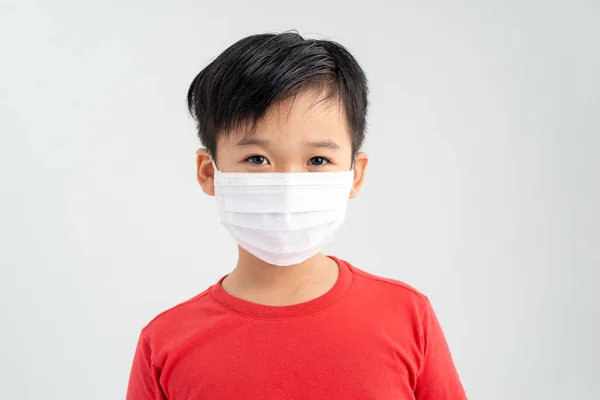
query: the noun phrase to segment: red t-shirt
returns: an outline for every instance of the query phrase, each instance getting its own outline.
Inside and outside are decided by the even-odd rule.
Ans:
[[[406,284],[373,276],[337,259],[340,270],[338,281],[329,292],[311,301],[296,305],[280,307],[259,305],[231,296],[221,288],[220,282],[194,298],[161,314],[142,330],[132,368],[127,396],[127,400],[226,400],[294,399],[303,400],[328,399],[393,400],[461,400],[466,398],[443,333],[427,298]]]

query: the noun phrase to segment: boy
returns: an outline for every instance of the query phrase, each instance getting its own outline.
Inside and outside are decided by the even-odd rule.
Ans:
[[[128,400],[240,399],[379,399],[457,400],[466,398],[438,321],[426,297],[403,283],[370,275],[341,260],[321,254],[321,249],[343,223],[348,199],[359,195],[368,159],[360,150],[364,139],[367,107],[367,83],[364,73],[351,54],[340,45],[330,41],[307,40],[294,33],[253,35],[233,44],[199,74],[188,89],[188,106],[197,123],[200,138],[205,148],[197,151],[197,178],[204,193],[216,197],[220,219],[238,244],[238,262],[233,272],[196,297],[159,315],[143,329],[134,359],[127,396]]]

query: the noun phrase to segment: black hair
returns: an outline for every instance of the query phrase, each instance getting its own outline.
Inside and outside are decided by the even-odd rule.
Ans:
[[[368,88],[366,76],[354,57],[341,44],[326,40],[306,39],[295,32],[253,35],[242,39],[230,46],[196,76],[189,88],[187,98],[189,112],[197,122],[198,136],[211,155],[215,157],[218,136],[243,127],[253,127],[263,117],[270,106],[292,97],[307,89],[318,87],[329,89],[329,97],[337,97],[344,109],[351,135],[353,156],[361,149],[365,136],[368,101]]]

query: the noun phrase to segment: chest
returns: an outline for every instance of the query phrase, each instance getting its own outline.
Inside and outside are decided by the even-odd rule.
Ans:
[[[412,395],[418,367],[415,356],[416,347],[407,336],[402,338],[403,332],[392,332],[363,324],[359,321],[355,324],[338,324],[325,321],[320,324],[305,325],[301,320],[284,326],[271,324],[267,322],[233,326],[208,340],[202,334],[192,338],[165,364],[161,383],[170,400],[269,399],[359,399],[363,400],[414,399]]]

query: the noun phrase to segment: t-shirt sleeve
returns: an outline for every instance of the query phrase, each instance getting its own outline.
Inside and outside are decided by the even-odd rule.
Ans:
[[[167,400],[163,392],[159,380],[161,370],[153,365],[151,357],[151,347],[142,330],[137,346],[130,375],[126,399],[129,400]]]
[[[446,340],[442,328],[428,299],[422,316],[423,340],[423,361],[417,381],[415,392],[415,400],[467,400],[466,395],[455,366]]]

